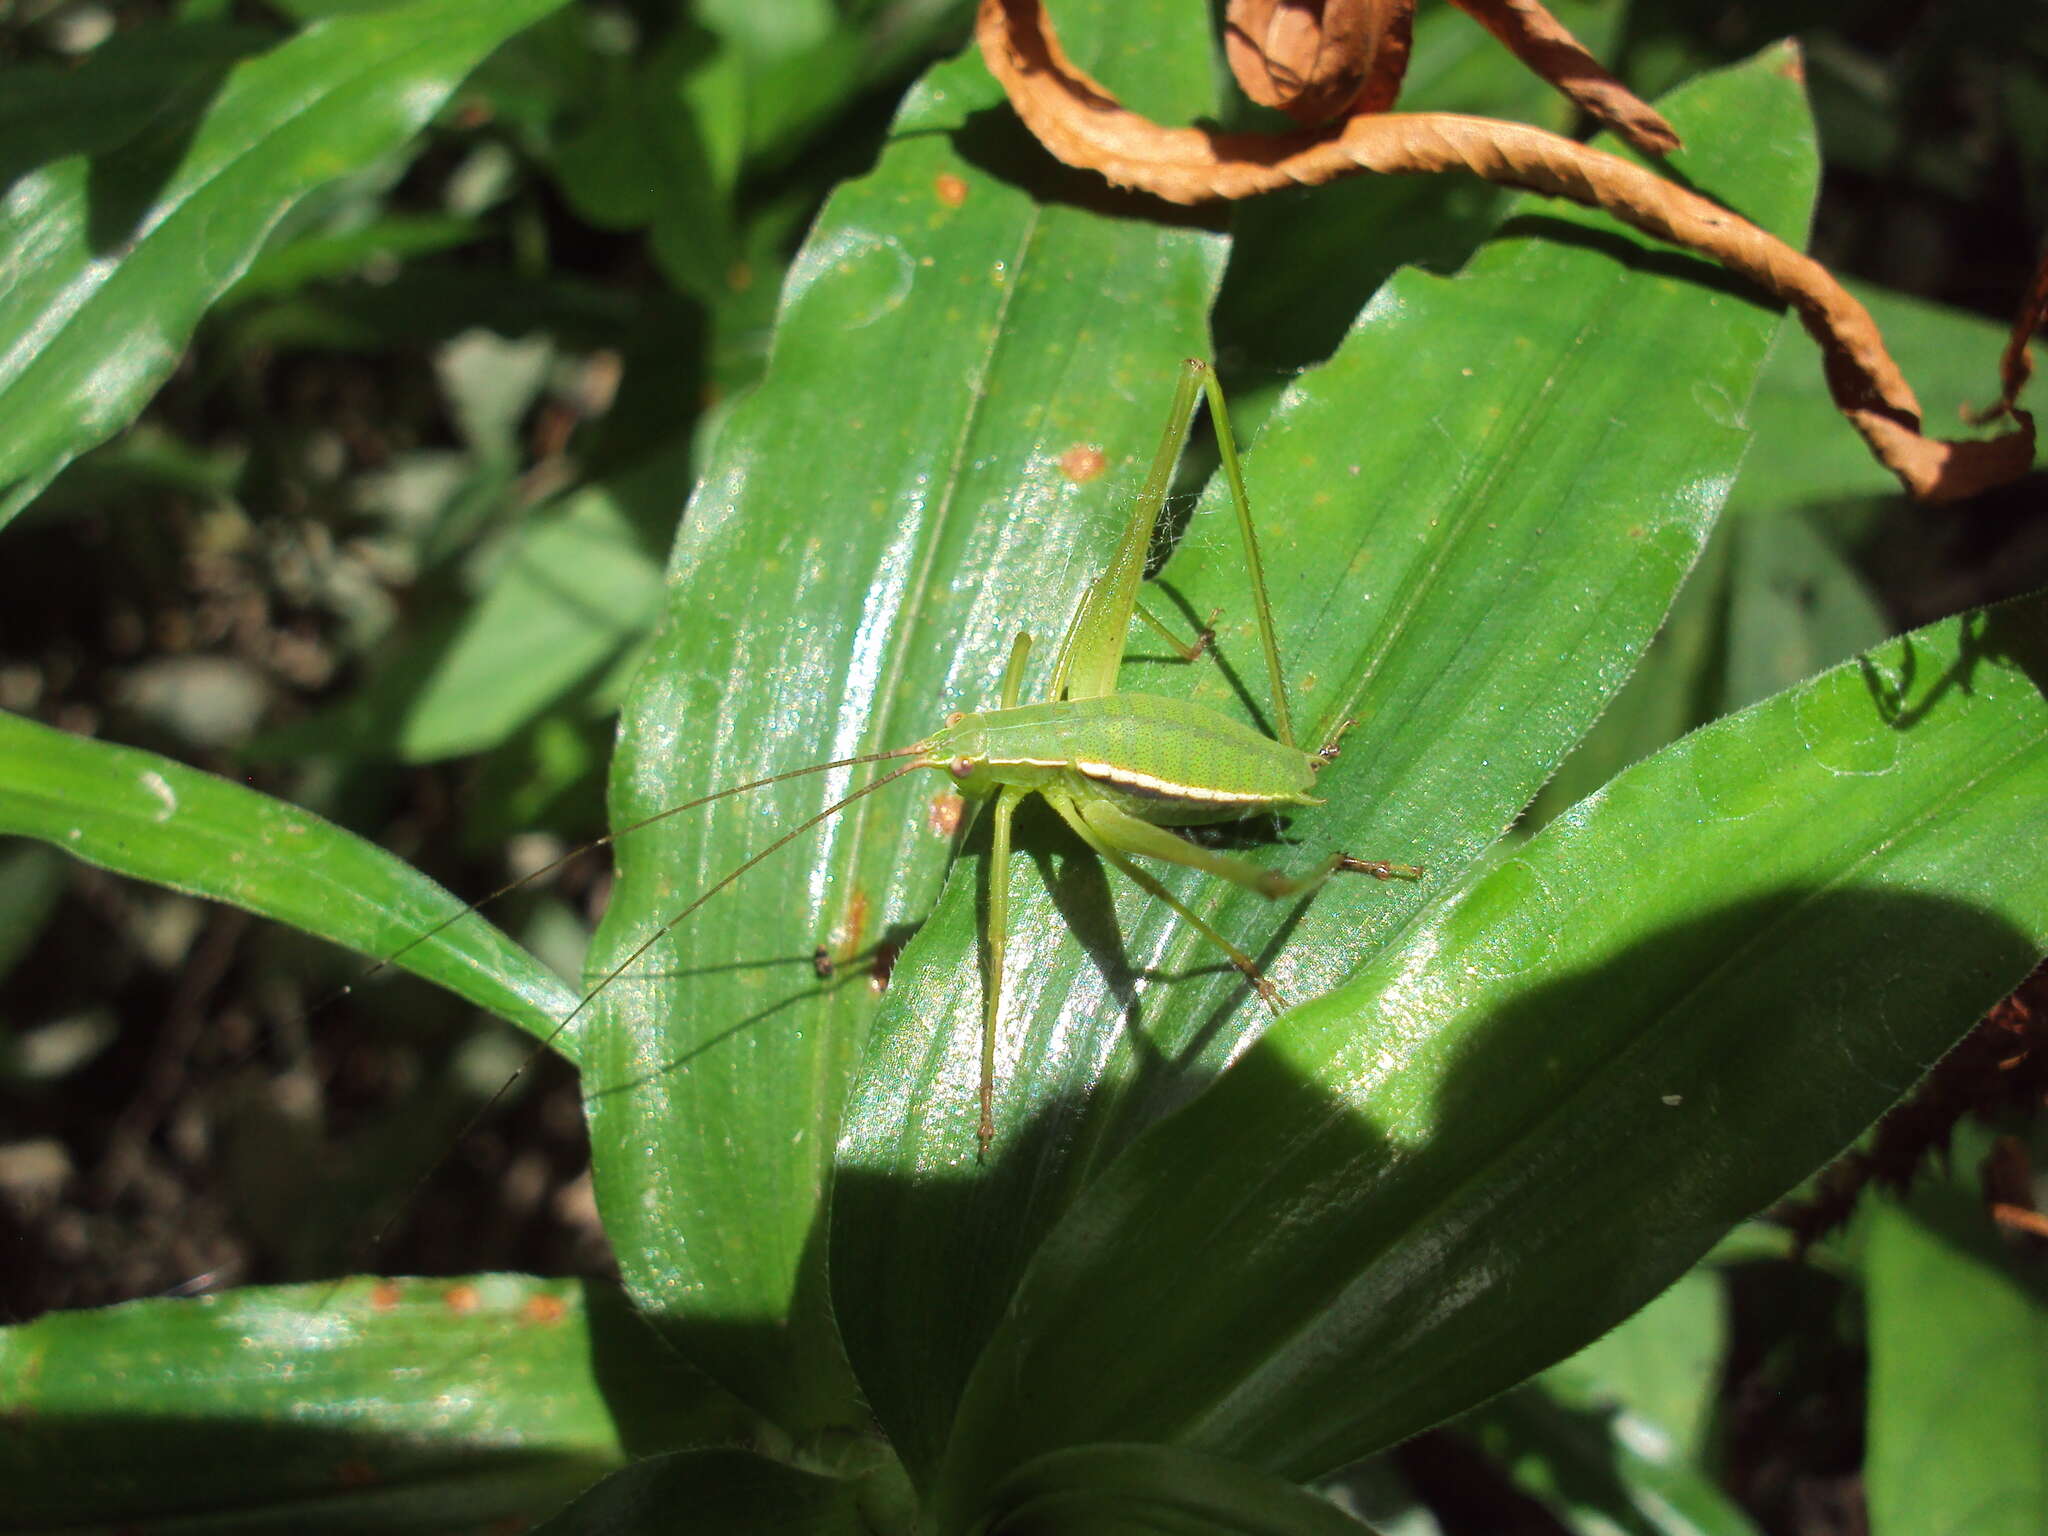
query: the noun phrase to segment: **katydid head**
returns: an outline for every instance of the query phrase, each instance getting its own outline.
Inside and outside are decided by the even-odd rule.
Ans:
[[[991,774],[991,752],[987,737],[987,714],[954,712],[947,717],[945,725],[919,744],[918,764],[947,774],[962,797],[981,797],[993,792],[999,783]]]

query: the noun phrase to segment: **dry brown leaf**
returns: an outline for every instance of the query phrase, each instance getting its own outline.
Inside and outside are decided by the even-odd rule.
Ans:
[[[1985,421],[2004,415],[2016,415],[2016,399],[2033,373],[2029,347],[2030,340],[2048,321],[2048,246],[2044,246],[2028,293],[2016,318],[2001,360],[2002,393],[1999,402],[1982,416]]]
[[[1265,135],[1164,127],[1130,111],[1066,57],[1037,0],[981,0],[977,32],[984,57],[1023,121],[1046,148],[1063,162],[1177,204],[1241,198],[1288,187],[1317,185],[1356,173],[1416,174],[1463,170],[1489,182],[1592,205],[1646,234],[1712,258],[1792,307],[1822,348],[1825,375],[1837,406],[1912,495],[1935,501],[1955,500],[2020,477],[2033,462],[2033,423],[2025,411],[2011,410],[2019,430],[1984,441],[1946,442],[1923,435],[1919,407],[1868,312],[1818,263],[1718,204],[1620,158],[1527,125],[1448,113],[1355,115],[1330,128]]]
[[[1414,0],[1230,0],[1224,26],[1225,54],[1240,86],[1255,103],[1280,109],[1304,125],[1314,125],[1351,112],[1386,111],[1396,101],[1409,56]]]
[[[1453,0],[1457,6],[1478,21],[1537,75],[1549,82],[1592,117],[1610,127],[1641,152],[1657,155],[1669,154],[1682,147],[1679,135],[1659,113],[1632,93],[1600,65],[1569,31],[1534,0]]]
[[[1414,0],[1229,0],[1224,29],[1226,56],[1241,87],[1253,101],[1284,111],[1306,127],[1341,116],[1390,110],[1396,101],[1409,59]],[[1537,0],[1454,0],[1528,66],[1587,112],[1648,154],[1667,154],[1681,146],[1677,133],[1659,113],[1628,91]]]

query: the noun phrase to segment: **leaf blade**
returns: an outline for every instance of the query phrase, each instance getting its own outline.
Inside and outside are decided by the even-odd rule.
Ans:
[[[1100,1419],[1298,1475],[1398,1439],[1560,1357],[1657,1291],[1727,1229],[1838,1150],[1909,1085],[2048,945],[2048,880],[2031,856],[2048,769],[2048,600],[2038,598],[1930,627],[1692,736],[1625,774],[1433,910],[1400,950],[1276,1025],[1210,1092],[1139,1141],[1047,1242],[977,1376],[962,1457],[1041,1453],[1048,1435],[1086,1437]],[[1174,1276],[1175,1309],[1150,1308],[1142,1340],[1102,1288],[1108,1271],[1135,1297]],[[1120,1340],[1115,1380],[1103,1377],[1104,1336]]]
[[[266,53],[232,65],[211,104],[189,117],[170,110],[125,146],[110,147],[85,115],[15,182],[0,230],[0,262],[20,279],[0,289],[0,383],[0,523],[12,519],[69,461],[123,427],[171,371],[200,316],[250,267],[277,222],[307,193],[398,148],[429,120],[475,65],[497,44],[558,6],[561,0],[512,0],[489,6],[466,0],[419,1],[320,23]],[[209,94],[221,60],[200,57],[182,88]],[[135,87],[125,70],[104,89],[124,101]],[[184,45],[173,44],[169,57],[184,62]],[[88,89],[104,76],[88,65]]]
[[[253,1510],[265,1511],[272,1528],[315,1531],[499,1529],[543,1515],[638,1451],[649,1433],[708,1439],[745,1433],[747,1416],[659,1349],[608,1286],[507,1275],[246,1288],[229,1293],[52,1315],[0,1331],[0,1408],[11,1420],[0,1458],[10,1491],[10,1519],[37,1529],[185,1518],[193,1529],[247,1529]],[[244,1454],[222,1455],[222,1440],[232,1438]]]
[[[1038,152],[996,116],[997,90],[972,55],[939,67],[910,95],[877,171],[837,192],[792,271],[767,376],[726,422],[671,561],[667,619],[629,702],[612,784],[615,825],[782,768],[906,744],[948,712],[987,703],[1014,628],[1054,634],[1087,576],[1084,558],[1113,514],[1106,497],[1157,431],[1148,384],[1201,345],[1201,320],[1221,266],[1218,242],[1202,229],[1032,201],[1016,185]],[[799,1435],[865,1424],[824,1294],[823,1191],[842,1106],[874,1005],[857,967],[921,916],[953,845],[923,829],[924,784],[866,803],[770,861],[637,960],[632,952],[712,881],[859,782],[845,771],[762,790],[622,844],[618,890],[593,952],[592,979],[631,961],[593,1013],[587,1059],[598,1199],[635,1296],[713,1374]],[[1105,480],[1090,488],[1060,470],[1066,449],[1088,444],[1110,456]],[[1154,55],[1154,68],[1201,81],[1206,50]],[[842,956],[843,975],[821,982],[811,956],[819,944]],[[1140,26],[1137,7],[1101,8],[1120,27]],[[971,1127],[951,1155],[971,1158]]]
[[[1329,803],[1293,815],[1272,864],[1298,867],[1332,848],[1427,867],[1423,889],[1355,879],[1326,886],[1312,901],[1275,904],[1175,870],[1162,876],[1183,900],[1262,962],[1285,998],[1324,992],[1401,933],[1424,901],[1492,843],[1592,721],[1662,619],[1747,446],[1737,403],[1755,383],[1778,320],[1625,243],[1547,218],[1517,220],[1455,280],[1404,270],[1382,291],[1333,360],[1291,385],[1244,460],[1300,731],[1312,746],[1348,715],[1360,720],[1317,788]],[[834,1196],[834,1283],[842,1314],[872,1336],[862,1361],[899,1361],[927,1396],[964,1383],[1038,1241],[1140,1128],[1199,1091],[1265,1028],[1264,1012],[1201,938],[1085,855],[1022,822],[1012,888],[1012,957],[1001,1034],[997,1164],[976,1183],[956,1158],[979,1048],[981,860],[969,859],[896,969],[849,1119]],[[1694,162],[1784,225],[1802,220],[1813,188],[1810,132],[1799,93],[1768,61],[1704,83],[1670,107],[1697,144],[1743,143],[1716,130],[1739,120],[1753,147]],[[1121,687],[1191,695],[1256,721],[1264,704],[1256,641],[1230,519],[1213,484],[1157,585],[1196,619],[1219,609],[1218,665],[1181,669],[1128,661]],[[949,1394],[926,1406],[938,1441],[952,1411]]]
[[[116,872],[240,907],[421,975],[545,1040],[575,1005],[576,996],[529,954],[450,893],[401,859],[303,809],[159,755],[82,738],[0,711],[0,832],[33,837]],[[567,1055],[575,1043],[565,1037],[553,1043]]]

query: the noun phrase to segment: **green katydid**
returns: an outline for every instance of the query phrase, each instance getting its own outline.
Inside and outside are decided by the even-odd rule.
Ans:
[[[814,814],[731,871],[644,939],[598,982],[593,994],[621,975],[702,904],[779,848],[882,786],[921,768],[944,772],[966,797],[993,798],[984,955],[985,970],[977,1142],[984,1157],[994,1136],[995,1055],[1007,948],[1012,828],[1018,805],[1038,793],[1081,841],[1218,947],[1276,1010],[1279,996],[1251,959],[1135,862],[1134,855],[1192,867],[1272,898],[1307,893],[1339,869],[1412,880],[1421,870],[1333,853],[1304,875],[1290,876],[1179,837],[1169,828],[1225,822],[1311,803],[1316,773],[1336,752],[1335,738],[1312,753],[1297,745],[1248,501],[1223,395],[1206,363],[1191,359],[1182,368],[1159,448],[1106,570],[1089,585],[1061,637],[1040,702],[1020,703],[1032,636],[1019,632],[1012,645],[995,709],[951,715],[940,730],[901,748],[794,770],[793,774],[906,758],[911,761]],[[1157,521],[1198,404],[1206,392],[1239,524],[1253,604],[1271,686],[1273,737],[1201,704],[1117,689],[1118,674],[1133,616],[1164,636],[1183,661],[1200,655],[1207,637],[1184,643],[1137,599]],[[788,773],[719,791],[717,798],[791,777]]]
[[[1033,637],[1021,631],[1013,641],[994,710],[955,714],[926,738],[900,748],[802,767],[720,790],[619,830],[608,841],[715,800],[811,773],[906,758],[911,760],[815,813],[731,870],[648,935],[588,990],[554,1033],[564,1030],[596,997],[709,900],[774,852],[867,795],[920,768],[946,773],[964,796],[993,797],[977,1143],[984,1159],[993,1139],[995,1058],[1007,946],[1012,828],[1017,807],[1029,794],[1039,794],[1082,842],[1220,949],[1276,1012],[1281,1001],[1254,961],[1135,862],[1139,856],[1194,868],[1270,898],[1309,893],[1340,869],[1387,879],[1419,879],[1420,868],[1331,854],[1304,875],[1290,876],[1177,836],[1169,828],[1220,823],[1320,802],[1311,794],[1318,770],[1334,757],[1346,722],[1315,752],[1297,745],[1249,505],[1222,392],[1208,364],[1192,359],[1183,365],[1161,442],[1116,549],[1103,573],[1088,586],[1060,641],[1041,702],[1019,703]],[[1164,637],[1182,661],[1195,660],[1209,636],[1185,643],[1137,600],[1155,528],[1196,409],[1206,393],[1241,533],[1253,605],[1270,682],[1274,736],[1267,736],[1205,705],[1115,687],[1133,616]]]

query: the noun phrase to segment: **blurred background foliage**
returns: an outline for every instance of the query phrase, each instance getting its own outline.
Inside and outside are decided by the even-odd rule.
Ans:
[[[362,831],[461,892],[484,892],[599,833],[612,712],[657,611],[665,547],[722,409],[760,373],[786,267],[829,188],[871,163],[903,87],[968,34],[963,0],[619,0],[566,7],[503,46],[405,148],[301,201],[206,318],[137,423],[74,460],[0,537],[0,707],[239,777]],[[353,1271],[602,1273],[607,1259],[580,1169],[581,1118],[570,1073],[543,1063],[419,1190],[417,1180],[524,1056],[525,1044],[421,984],[386,977],[345,997],[362,964],[273,926],[7,842],[0,865],[0,1319],[145,1295]],[[1782,1234],[1760,1224],[1613,1338],[1506,1399],[1357,1472],[1348,1495],[1392,1531],[2034,1529],[1901,1515],[1977,1476],[2043,1456],[2041,1383],[2032,1425],[1952,1420],[1932,1483],[1916,1425],[1956,1410],[1951,1360],[2048,1359],[2040,1252],[2011,1253],[1967,1219],[1980,1162],[2048,1150],[2019,1116],[1964,1132],[1950,1162],[1795,1263]],[[1645,96],[1792,32],[1802,38],[1827,168],[1812,248],[1869,300],[1934,417],[1991,393],[1992,361],[2048,212],[2048,8],[2007,2],[1750,5],[1666,0],[1629,9],[1603,54]],[[2048,547],[2039,476],[1957,512],[1908,506],[1828,412],[1808,350],[1784,347],[1753,414],[1758,436],[1719,533],[1637,678],[1526,818],[1533,827],[1662,743],[1913,624],[2044,584]],[[0,63],[16,82],[132,80],[160,124],[199,109],[224,63],[373,0],[19,0],[0,7]],[[1314,197],[1241,208],[1236,233],[1322,273],[1323,312],[1269,313],[1259,292],[1225,283],[1215,351],[1251,421],[1294,369],[1328,354],[1371,289],[1398,263],[1454,267],[1470,247],[1406,245],[1396,220],[1371,251],[1319,246]],[[606,882],[596,856],[501,904],[497,920],[572,975]],[[1485,111],[1484,35],[1455,15],[1421,34],[1409,102]],[[24,122],[0,115],[8,175],[36,162]],[[1471,189],[1471,240],[1490,226],[1500,199]]]

